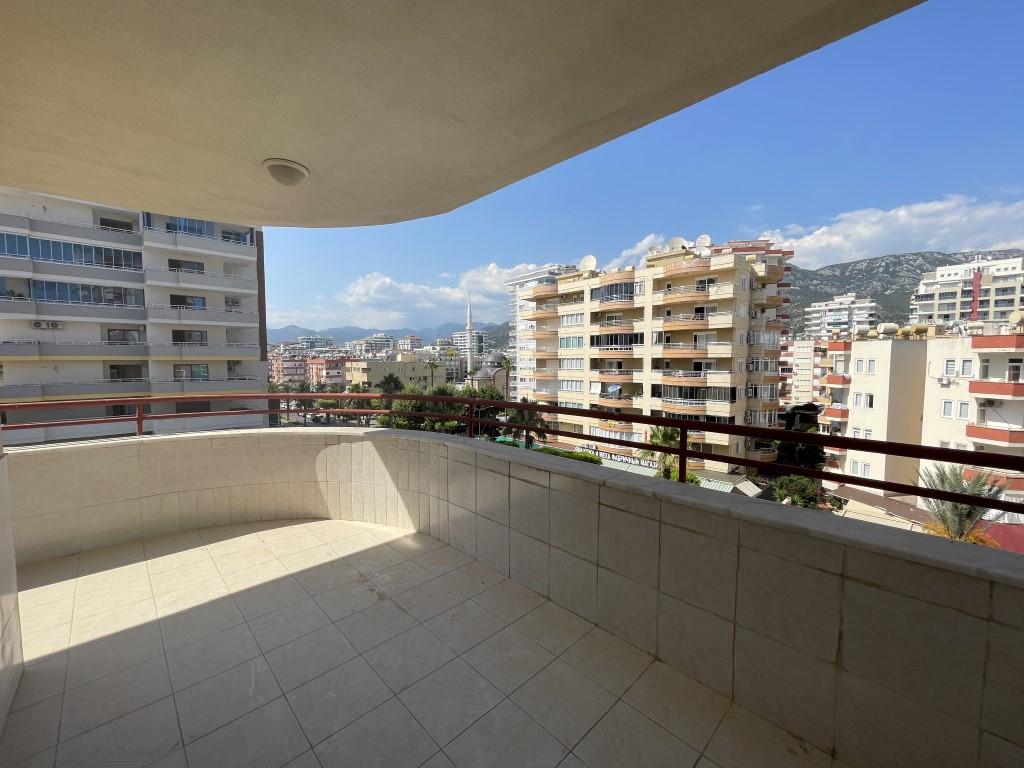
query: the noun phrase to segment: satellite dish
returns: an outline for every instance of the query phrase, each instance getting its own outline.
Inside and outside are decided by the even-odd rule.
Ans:
[[[698,237],[695,244],[699,247],[705,248],[711,246],[712,241],[710,236],[707,234],[703,234]]]
[[[580,261],[578,266],[581,271],[591,271],[597,268],[597,259],[592,255],[585,255]]]

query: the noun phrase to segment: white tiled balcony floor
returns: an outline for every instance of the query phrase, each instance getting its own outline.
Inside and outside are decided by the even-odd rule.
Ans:
[[[831,759],[646,654],[429,536],[365,523],[305,520],[208,529],[90,552],[21,568],[19,575],[26,667],[0,746],[0,766],[87,768],[93,766],[225,767],[446,766],[570,767],[643,766],[724,768],[840,766]]]

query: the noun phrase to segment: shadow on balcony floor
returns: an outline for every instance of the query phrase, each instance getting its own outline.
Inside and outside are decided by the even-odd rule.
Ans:
[[[839,767],[839,763],[630,645],[429,536],[361,522],[304,520],[213,528],[118,546],[23,567],[19,575],[26,667],[0,746],[0,766],[156,766],[160,768],[366,766],[549,767],[572,766]]]

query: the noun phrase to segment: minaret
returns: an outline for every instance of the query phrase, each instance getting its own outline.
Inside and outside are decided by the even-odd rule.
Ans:
[[[466,354],[467,370],[467,377],[472,372],[473,336],[472,308],[471,301],[471,294],[468,294],[467,301],[466,329],[467,339],[467,350]]]

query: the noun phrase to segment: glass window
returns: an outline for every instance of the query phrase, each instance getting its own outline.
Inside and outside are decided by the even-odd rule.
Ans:
[[[858,475],[860,468],[860,462],[857,460],[853,460],[851,464],[851,470],[853,475]]]
[[[944,417],[952,417],[953,413],[953,400],[942,400],[940,404],[940,415]]]
[[[860,438],[861,436],[861,429],[859,428],[854,428],[853,431],[853,438]]]
[[[867,359],[867,372],[870,374],[874,374],[876,371],[876,359]]]
[[[964,420],[969,419],[969,402],[963,401],[958,401],[958,418]]]
[[[863,397],[862,393],[854,393],[854,398],[853,402],[855,407],[861,407],[863,402]]]
[[[862,466],[862,470],[861,475],[863,477],[870,477],[870,473],[871,467],[870,463],[865,462]]]
[[[855,359],[855,373],[864,373],[864,359]]]
[[[870,429],[865,429],[863,435],[865,440],[866,439],[872,439],[873,431]]]
[[[874,395],[870,393],[865,393],[865,399],[864,403],[866,408],[873,409],[874,405]]]
[[[961,361],[961,368],[960,375],[964,377],[969,377],[973,376],[973,359],[965,359]]]
[[[947,376],[955,376],[957,368],[956,360],[946,359],[944,366],[944,374]]]

